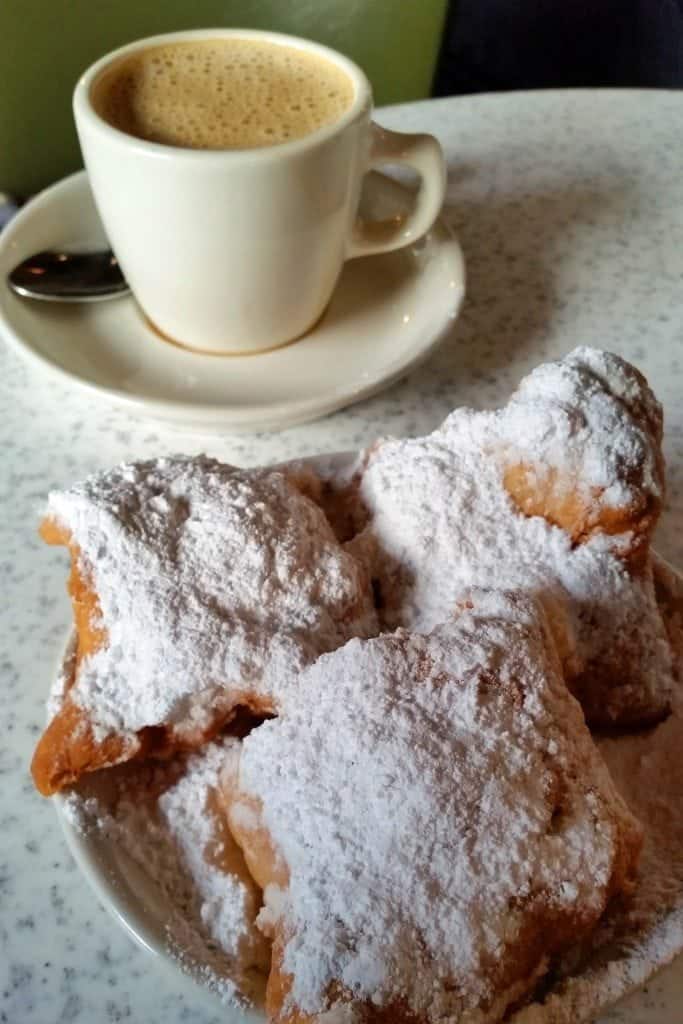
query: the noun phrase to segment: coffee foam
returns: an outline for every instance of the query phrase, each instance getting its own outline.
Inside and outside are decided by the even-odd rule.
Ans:
[[[255,148],[273,145],[305,136],[339,119],[355,98],[352,78],[334,63],[305,50],[248,38],[215,39],[169,43],[135,52],[104,74],[93,90],[93,105],[99,114],[116,128],[146,140],[173,146],[207,149]]]

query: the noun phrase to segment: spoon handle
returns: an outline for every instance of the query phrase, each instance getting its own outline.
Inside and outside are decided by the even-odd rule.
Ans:
[[[12,270],[8,277],[9,287],[20,296],[46,301],[67,302],[99,301],[128,293],[129,289],[114,255],[109,249],[99,252],[76,252],[45,250],[29,257]]]

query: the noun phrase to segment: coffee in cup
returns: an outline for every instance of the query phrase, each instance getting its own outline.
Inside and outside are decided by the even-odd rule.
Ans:
[[[92,96],[93,107],[105,121],[119,130],[145,140],[173,146],[200,149],[244,149],[274,145],[304,136],[338,120],[354,101],[354,82],[337,64],[310,51],[255,38],[219,37],[169,43],[138,50],[112,67],[97,83]]]
[[[345,260],[401,248],[427,232],[439,211],[445,192],[445,168],[440,146],[430,135],[390,132],[370,122],[373,95],[363,71],[341,54],[308,40],[255,30],[210,29],[176,33],[132,43],[98,61],[82,76],[73,95],[76,124],[93,194],[108,237],[138,305],[160,334],[192,349],[215,353],[249,353],[278,347],[302,335],[319,319],[328,303]],[[413,211],[384,221],[365,221],[357,216],[363,175],[374,167],[400,162],[416,169],[422,181]]]

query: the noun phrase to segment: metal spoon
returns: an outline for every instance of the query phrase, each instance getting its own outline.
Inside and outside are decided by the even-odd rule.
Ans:
[[[88,252],[46,250],[35,254],[23,261],[11,271],[7,278],[9,286],[14,292],[24,297],[53,302],[95,302],[117,297],[128,293],[130,289],[111,250]]]

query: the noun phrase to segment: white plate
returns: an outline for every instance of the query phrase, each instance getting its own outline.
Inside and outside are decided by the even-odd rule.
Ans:
[[[595,953],[584,970],[548,992],[549,1008],[535,1001],[511,1016],[509,1024],[553,1024],[592,1020],[610,1007],[606,1017],[599,1019],[604,1024],[672,1024],[679,1021],[683,990],[683,922],[683,890],[674,905],[655,925],[633,935],[628,947],[610,945]],[[128,934],[165,967],[192,979],[194,995],[199,991],[215,1011],[217,997],[200,982],[203,964],[186,958],[182,965],[174,951],[174,927],[172,914],[153,878],[147,875],[122,848],[95,831],[84,834],[74,826],[62,796],[53,798],[70,851],[98,898]],[[350,452],[305,458],[323,479],[340,478],[356,464],[357,453]],[[226,1024],[264,1024],[265,1016],[255,1011],[243,1011],[227,1005],[220,1011]],[[683,750],[683,716],[678,703],[666,727],[675,729]],[[646,756],[657,757],[656,729],[643,735],[654,740]],[[651,807],[653,824],[660,812],[656,800]],[[646,988],[641,988],[657,968],[663,968]],[[637,734],[631,739],[626,735],[618,743],[638,742]],[[663,777],[663,787],[678,784]],[[68,641],[65,658],[70,656],[72,640]],[[647,812],[640,817],[648,829]],[[637,766],[631,754],[625,754]],[[603,752],[609,763],[610,754]]]
[[[0,330],[21,354],[135,413],[169,421],[184,427],[236,431],[273,430],[320,417],[385,388],[428,356],[456,318],[464,295],[465,275],[461,247],[441,220],[424,239],[398,252],[347,262],[324,318],[301,340],[272,352],[248,356],[212,356],[193,353],[164,341],[148,326],[131,296],[100,303],[68,306],[20,299],[7,288],[6,273],[34,251],[76,243],[99,247],[107,245],[85,172],[78,172],[39,194],[17,215],[0,238]],[[404,188],[382,175],[372,174],[366,177],[362,212],[369,217],[388,217],[411,202]]]

